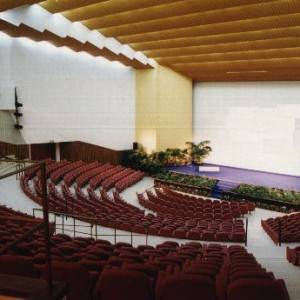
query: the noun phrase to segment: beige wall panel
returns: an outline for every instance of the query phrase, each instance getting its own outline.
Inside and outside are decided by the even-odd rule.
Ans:
[[[164,67],[159,66],[153,70],[136,70],[136,141],[145,146],[147,151],[158,150],[164,150],[169,147],[178,147],[183,148],[186,141],[192,140],[192,81],[184,76]]]

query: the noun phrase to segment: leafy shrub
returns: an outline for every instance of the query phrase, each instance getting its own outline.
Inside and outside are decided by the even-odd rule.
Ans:
[[[164,169],[162,164],[158,162],[153,160],[148,156],[146,152],[142,151],[130,151],[130,152],[124,164],[135,169],[137,169],[150,174],[154,174],[162,172],[164,172]]]
[[[179,183],[192,186],[198,187],[213,188],[218,180],[214,180],[216,179],[200,176],[194,176],[182,174],[171,172],[164,172],[166,173],[161,173],[156,175],[155,178],[167,181],[171,183]]]
[[[232,192],[247,196],[256,197],[256,198],[269,199],[276,200],[284,202],[296,204],[300,204],[300,192],[286,190],[274,188],[269,188],[262,186],[257,186],[246,184],[241,184],[236,188],[230,191],[232,191]]]

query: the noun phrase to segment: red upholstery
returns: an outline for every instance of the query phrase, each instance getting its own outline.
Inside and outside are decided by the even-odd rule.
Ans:
[[[52,265],[53,272],[53,276],[54,280],[65,282],[67,283],[68,289],[67,300],[80,300],[84,299],[87,300],[92,299],[92,281],[87,270],[77,263],[72,263],[60,262],[54,261]],[[47,278],[45,269],[42,277]]]
[[[228,290],[228,300],[264,300],[268,299],[277,300],[288,300],[286,293],[284,289],[281,282],[268,279],[257,279],[249,278],[247,279],[241,279],[234,281],[229,285]]]
[[[96,286],[94,295],[95,300],[99,299],[104,300],[116,300],[120,299],[125,300],[150,300],[154,299],[152,293],[152,288],[150,279],[145,275],[139,272],[120,269],[112,269],[110,270],[104,270],[98,281]]]
[[[277,244],[279,241],[279,228],[281,225],[281,242],[300,242],[300,212],[296,213],[294,213],[280,217],[274,218],[270,218],[266,220],[261,220],[261,224],[263,228],[273,241]]]
[[[288,261],[293,264],[297,266],[300,266],[300,247],[293,248],[287,247],[286,250],[286,256]]]
[[[11,275],[15,275],[29,277],[37,277],[37,273],[33,266],[33,265],[30,260],[26,257],[19,256],[3,255],[4,256],[0,256],[0,273]]]
[[[198,276],[186,274],[180,274],[171,276],[170,276],[163,281],[160,286],[157,295],[158,295],[157,300],[200,300],[215,300],[215,290],[213,282],[210,278],[203,276]]]

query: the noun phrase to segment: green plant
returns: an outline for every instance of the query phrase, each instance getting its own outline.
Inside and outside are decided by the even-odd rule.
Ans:
[[[182,174],[171,172],[166,172],[164,173],[160,173],[155,176],[155,178],[163,180],[172,183],[178,183],[187,185],[191,186],[209,188],[213,188],[218,180],[215,179],[202,176],[195,176]]]
[[[284,202],[296,204],[300,204],[300,192],[286,190],[274,188],[269,188],[262,186],[257,186],[246,184],[240,184],[237,188],[233,189],[232,192],[247,196],[249,196],[264,199],[269,199],[276,200]]]
[[[209,155],[212,150],[213,149],[209,146],[210,142],[211,141],[206,140],[205,141],[201,141],[201,142],[197,144],[192,142],[186,142],[187,147],[186,152],[190,157],[192,163],[198,164],[202,164],[204,159]]]
[[[137,169],[150,174],[155,174],[164,171],[163,166],[163,164],[157,161],[152,159],[144,150],[143,148],[138,149],[140,150],[134,151],[130,151],[126,161],[126,165],[131,167],[135,169]]]

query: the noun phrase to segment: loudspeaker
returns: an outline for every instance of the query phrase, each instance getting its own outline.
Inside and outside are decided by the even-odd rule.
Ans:
[[[139,143],[135,142],[133,144],[133,150],[136,151],[138,150],[138,144]]]
[[[16,109],[19,107],[23,107],[23,104],[18,101],[18,98],[17,89],[15,86],[15,105]]]
[[[16,124],[14,125],[16,129],[21,130],[19,129],[23,129],[23,126],[18,124]]]
[[[16,108],[21,107],[23,107],[23,104],[17,101],[15,103]]]
[[[13,113],[15,114],[14,115],[18,118],[23,116],[23,114],[17,111]]]

